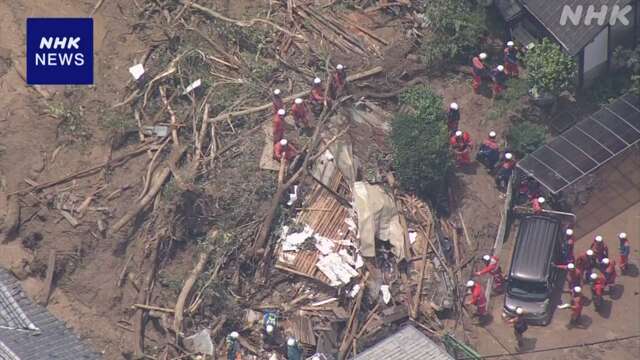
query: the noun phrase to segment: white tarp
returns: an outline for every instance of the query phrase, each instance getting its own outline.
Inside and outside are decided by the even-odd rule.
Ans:
[[[400,221],[400,215],[396,207],[392,197],[387,194],[381,186],[368,184],[363,182],[355,182],[354,187],[355,209],[358,221],[358,237],[360,241],[360,250],[363,257],[375,257],[375,238],[379,239],[383,241],[389,241],[392,246],[392,251],[397,258],[401,259],[405,258],[407,253],[405,233]]]

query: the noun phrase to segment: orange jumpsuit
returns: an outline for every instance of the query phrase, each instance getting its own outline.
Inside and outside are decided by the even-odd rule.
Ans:
[[[295,149],[292,145],[288,144],[287,146],[282,146],[278,141],[274,146],[274,159],[279,161],[281,160],[283,156],[289,162],[294,159],[297,153]]]
[[[472,142],[470,137],[467,132],[463,132],[462,137],[452,136],[450,142],[456,158],[456,163],[459,165],[464,165],[468,164],[472,161],[470,157]]]
[[[282,116],[276,113],[273,118],[273,142],[276,143],[283,139],[284,135],[284,122]]]
[[[296,126],[304,128],[309,127],[308,110],[304,102],[301,104],[293,104],[291,110]]]
[[[487,301],[485,296],[484,291],[481,285],[476,283],[473,288],[472,291],[470,304],[475,305],[477,310],[477,315],[484,316],[487,312]]]

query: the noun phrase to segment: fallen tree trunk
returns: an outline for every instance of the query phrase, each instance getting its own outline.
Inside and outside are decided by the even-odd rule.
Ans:
[[[230,118],[247,115],[267,110],[272,108],[272,103],[268,103],[263,105],[243,110],[221,114],[215,117],[208,120],[210,122],[218,122]],[[381,66],[377,66],[373,68],[366,71],[351,75],[347,77],[347,81],[351,82],[355,81],[371,76],[376,75],[384,71]],[[292,95],[282,100],[286,103],[292,102],[295,98],[306,97],[309,93],[309,91],[304,91]]]
[[[26,193],[26,192],[42,190],[54,186],[79,178],[90,175],[107,166],[115,164],[127,160],[127,159],[141,154],[147,152],[152,145],[145,145],[135,150],[90,168],[75,173],[56,180],[49,181],[38,185],[32,186],[26,189],[16,191],[10,194],[10,195]]]
[[[148,192],[137,204],[127,211],[128,212],[119,219],[110,229],[110,233],[114,233],[118,231],[132,220],[137,214],[148,206],[153,200],[171,174],[171,166],[167,165],[162,171],[155,176]],[[187,146],[182,146],[181,148],[175,149],[169,162],[175,166],[187,150]]]
[[[202,272],[209,258],[209,251],[205,251],[199,255],[198,261],[187,278],[177,299],[174,312],[174,323],[173,325],[177,342],[180,338],[182,333],[183,317],[184,308],[187,298],[199,276]]]

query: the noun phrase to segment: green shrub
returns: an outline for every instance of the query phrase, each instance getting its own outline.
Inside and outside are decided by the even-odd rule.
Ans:
[[[429,31],[425,36],[422,46],[423,61],[427,67],[437,67],[455,60],[459,60],[469,56],[477,50],[481,37],[487,32],[486,19],[486,14],[484,9],[465,0],[429,0],[425,6],[424,13]]]
[[[575,86],[577,65],[574,59],[562,51],[559,45],[546,38],[541,43],[537,43],[527,54],[525,58],[525,63],[527,68],[528,80],[529,85],[534,93],[548,93],[552,95],[557,95],[566,90],[570,90]]]
[[[528,121],[524,121],[518,123],[510,128],[509,132],[507,135],[507,139],[510,149],[520,156],[525,155],[534,151],[545,143],[546,139],[547,129],[543,126]]]
[[[451,167],[451,163],[448,142],[448,133],[443,109],[442,98],[436,95],[427,86],[419,86],[409,90],[400,97],[401,103],[409,106],[416,111],[410,114],[398,114],[393,122],[391,136],[395,169],[402,188],[424,197],[433,197],[445,178]]]

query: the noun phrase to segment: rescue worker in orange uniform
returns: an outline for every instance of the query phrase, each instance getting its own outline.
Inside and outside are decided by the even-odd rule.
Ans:
[[[570,321],[570,325],[573,326],[577,325],[579,323],[581,315],[583,308],[583,302],[584,304],[582,293],[582,287],[576,286],[573,290],[573,294],[570,308],[572,311]]]
[[[481,53],[477,56],[472,58],[472,73],[473,77],[472,84],[473,91],[477,94],[482,84],[483,78],[487,76],[488,71],[487,67],[484,62],[487,58],[487,53]]]
[[[593,250],[589,249],[584,253],[577,257],[575,265],[581,271],[584,276],[586,280],[589,275],[596,266],[596,262]]]
[[[281,108],[274,114],[272,125],[273,127],[272,131],[273,133],[273,142],[274,144],[278,142],[283,139],[284,135],[284,118],[286,114],[285,110]]]
[[[490,131],[487,138],[483,142],[480,146],[476,159],[487,167],[487,169],[492,170],[494,169],[496,164],[499,160],[500,154],[499,146],[496,140],[497,135],[495,131]]]
[[[610,289],[615,283],[617,276],[616,265],[615,260],[607,258],[603,258],[601,262],[601,270],[603,274],[606,281],[604,285]]]
[[[331,89],[331,98],[336,99],[342,95],[345,90],[347,83],[347,78],[345,66],[341,64],[338,64],[332,78]]]
[[[470,153],[471,153],[472,142],[469,134],[460,130],[457,130],[450,140],[450,143],[455,156],[457,166],[468,165],[471,161]]]
[[[290,145],[286,139],[283,139],[274,145],[274,153],[273,157],[275,160],[280,161],[284,158],[287,162],[291,162],[295,157],[297,153],[296,149],[291,145]]]
[[[582,273],[580,269],[576,267],[574,263],[569,263],[565,265],[551,264],[558,269],[567,270],[567,282],[570,290],[577,286],[581,286],[582,282]]]
[[[502,161],[499,165],[498,172],[496,176],[496,184],[499,188],[506,189],[510,178],[516,163],[513,154],[509,152],[506,152]]]
[[[627,233],[621,232],[618,236],[619,242],[620,264],[620,269],[622,274],[627,270],[628,264],[628,258],[630,254],[630,243],[627,237]]]
[[[322,82],[320,78],[316,77],[313,81],[312,87],[310,91],[310,100],[313,107],[314,112],[319,113],[322,109],[324,105],[326,99],[329,106],[329,99],[326,98],[324,90],[322,86]]]
[[[503,274],[502,270],[499,264],[499,259],[497,256],[483,255],[483,262],[485,263],[485,267],[479,271],[474,274],[477,276],[481,276],[487,273],[493,275],[493,290],[498,291],[502,291],[505,282],[505,278]]]
[[[608,247],[604,242],[604,238],[600,235],[598,235],[594,237],[594,241],[592,243],[590,247],[593,251],[595,255],[597,262],[601,262],[603,258],[609,258]]]
[[[300,98],[295,98],[293,106],[292,104],[291,112],[293,116],[296,127],[300,129],[306,129],[310,127],[309,110],[304,100]]]
[[[507,76],[505,73],[503,65],[498,65],[492,72],[492,81],[493,79],[492,88],[492,92],[494,98],[502,93],[506,87]]]
[[[484,291],[481,285],[476,283],[472,280],[469,280],[466,284],[467,291],[471,294],[471,299],[466,303],[469,305],[474,305],[476,308],[476,314],[481,320],[487,313],[487,301],[485,296]]]
[[[506,75],[515,77],[519,77],[518,54],[518,50],[515,46],[514,41],[508,41],[504,50],[504,59],[505,71]]]
[[[570,228],[568,228],[565,232],[565,242],[564,246],[565,250],[565,262],[570,263],[575,261],[574,247],[575,243],[574,231]]]

